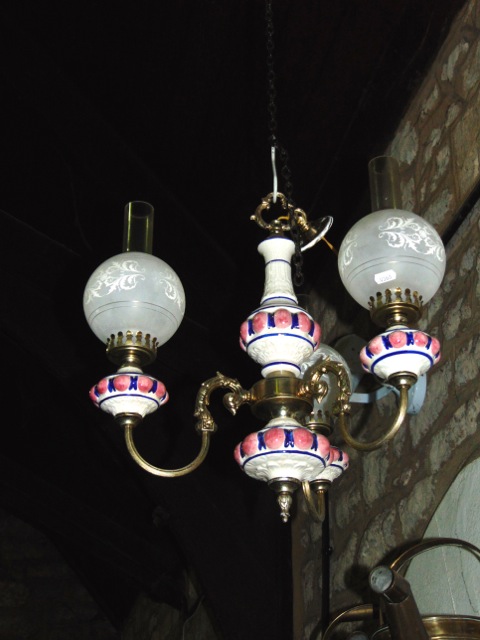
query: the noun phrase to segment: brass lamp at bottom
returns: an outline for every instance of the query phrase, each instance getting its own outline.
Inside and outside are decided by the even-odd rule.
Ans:
[[[411,545],[393,560],[388,567],[378,566],[370,574],[370,585],[380,598],[380,605],[363,604],[348,608],[338,613],[330,623],[322,637],[322,640],[330,640],[341,624],[349,622],[371,620],[377,625],[377,629],[371,636],[371,640],[412,640],[418,638],[427,638],[431,640],[480,640],[480,617],[465,615],[438,615],[420,616],[408,584],[402,573],[404,569],[414,557],[435,548],[443,546],[456,546],[472,553],[476,558],[480,560],[480,549],[469,542],[461,539],[440,537],[423,541]],[[380,584],[375,588],[375,581],[379,571],[381,576]],[[389,595],[391,591],[400,596],[396,598]],[[388,572],[392,575],[389,579]]]

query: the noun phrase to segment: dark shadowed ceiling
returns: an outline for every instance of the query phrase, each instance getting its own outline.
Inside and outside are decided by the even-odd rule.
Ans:
[[[195,455],[198,444],[192,413],[198,384],[218,371],[241,380],[246,389],[261,376],[257,368],[238,347],[238,326],[261,299],[264,266],[255,248],[264,235],[248,218],[273,185],[270,158],[264,1],[223,2],[216,0],[111,3],[18,0],[0,8],[0,191],[3,299],[1,321],[5,362],[3,390],[5,413],[0,470],[0,505],[45,531],[59,547],[118,629],[140,589],[179,608],[183,605],[181,571],[192,566],[225,640],[291,639],[290,527],[282,524],[269,488],[242,475],[232,458],[233,446],[255,428],[247,409],[233,420],[219,406],[217,417],[220,427],[207,462],[191,476],[170,481],[152,477],[131,463],[115,425],[89,403],[88,388],[113,369],[82,315],[82,292],[87,278],[99,263],[121,250],[124,205],[131,200],[147,200],[156,208],[154,253],[169,263],[179,275],[186,291],[187,311],[180,330],[161,351],[150,373],[164,380],[172,400],[138,432],[138,447],[153,463],[168,467],[184,465]],[[274,58],[278,138],[288,152],[293,199],[312,218],[335,216],[329,238],[337,247],[353,218],[361,213],[368,185],[367,160],[381,152],[464,1],[458,0],[273,0]],[[324,244],[316,247],[316,270],[323,269],[328,251]]]

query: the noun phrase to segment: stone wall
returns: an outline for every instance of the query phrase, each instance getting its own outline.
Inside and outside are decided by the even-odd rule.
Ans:
[[[480,168],[480,6],[473,0],[467,3],[457,18],[432,68],[406,113],[386,154],[395,156],[401,163],[403,207],[428,219],[446,240],[447,270],[440,291],[427,306],[419,326],[442,341],[442,361],[428,374],[427,395],[420,414],[409,416],[401,431],[389,445],[370,453],[359,453],[344,446],[351,456],[351,467],[330,491],[331,513],[331,611],[370,601],[367,583],[368,571],[395,550],[421,537],[441,499],[460,470],[480,453],[480,438],[477,427],[480,410],[479,370],[480,282],[480,203],[476,202]],[[295,640],[314,640],[320,617],[321,585],[320,528],[301,514],[296,525],[299,543],[293,554],[301,559],[298,571],[303,591]],[[364,318],[366,312],[347,299],[337,308],[327,297],[319,304],[318,317],[324,329],[324,340],[331,343],[342,334],[355,333],[367,340],[380,331]],[[395,409],[393,393],[377,406],[362,406],[354,411],[352,431],[357,438],[371,440],[383,430]],[[342,447],[337,433],[333,440]],[[319,284],[319,297],[324,294]]]

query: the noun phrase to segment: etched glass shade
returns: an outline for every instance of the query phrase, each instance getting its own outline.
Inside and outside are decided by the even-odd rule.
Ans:
[[[179,327],[185,313],[185,300],[184,289],[178,276],[166,262],[150,254],[138,251],[129,251],[112,257],[101,264],[90,277],[85,287],[83,303],[86,320],[94,333],[104,344],[111,336],[131,331],[135,334],[140,331],[143,336],[149,335],[160,346],[169,340]]]
[[[369,298],[388,289],[408,289],[412,292],[417,291],[426,304],[438,290],[444,275],[446,264],[444,245],[438,233],[429,223],[419,216],[411,212],[398,209],[385,209],[370,214],[358,221],[347,234],[340,247],[338,259],[339,272],[343,283],[350,295],[362,306],[368,309]]]

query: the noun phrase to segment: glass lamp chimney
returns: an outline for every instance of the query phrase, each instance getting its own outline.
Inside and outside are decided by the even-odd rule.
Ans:
[[[402,201],[400,187],[400,178],[398,161],[394,157],[388,156],[381,156],[371,159],[368,166],[372,211],[378,211],[386,209],[402,209]]]
[[[153,233],[154,209],[152,205],[146,202],[140,201],[129,202],[125,207],[124,214],[123,252],[136,251],[152,254],[153,246]]]

